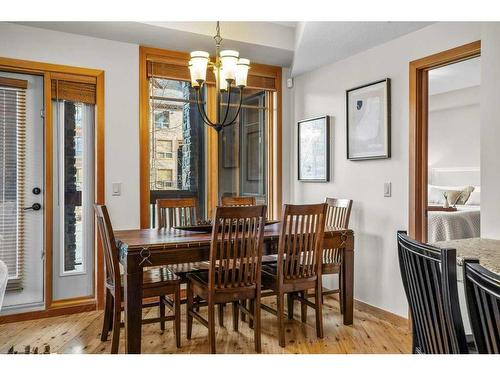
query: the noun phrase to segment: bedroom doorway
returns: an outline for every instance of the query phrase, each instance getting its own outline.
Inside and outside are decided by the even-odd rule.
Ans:
[[[479,109],[480,53],[481,43],[478,41],[417,60],[410,63],[410,166],[409,234],[418,241],[431,242],[479,236],[479,204],[470,205],[479,202]]]

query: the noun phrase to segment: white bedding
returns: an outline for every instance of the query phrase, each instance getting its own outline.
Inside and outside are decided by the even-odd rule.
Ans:
[[[433,211],[428,211],[428,242],[446,241],[465,238],[480,237],[480,206],[462,205],[464,206],[457,206],[457,211],[453,212]]]

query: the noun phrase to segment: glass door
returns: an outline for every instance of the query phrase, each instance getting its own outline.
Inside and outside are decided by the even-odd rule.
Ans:
[[[43,77],[39,76],[6,72],[0,72],[0,260],[6,264],[8,269],[8,284],[1,314],[10,314],[44,309],[44,257],[43,216],[44,186],[43,163],[44,159],[43,142],[44,125],[43,118]]]

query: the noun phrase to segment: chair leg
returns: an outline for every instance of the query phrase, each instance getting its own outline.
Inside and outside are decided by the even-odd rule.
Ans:
[[[181,347],[181,301],[180,286],[179,284],[176,288],[175,292],[174,311],[175,316],[174,317],[174,327],[176,342],[176,347],[179,348]]]
[[[218,315],[219,325],[220,327],[224,327],[224,308],[226,304],[225,303],[223,304],[219,304],[218,307]]]
[[[237,300],[232,303],[233,321],[233,329],[236,333],[238,330],[238,326],[239,312],[239,308]]]
[[[208,306],[208,327],[209,333],[210,353],[212,354],[216,354],[216,347],[215,326],[215,306],[213,302],[209,299]]]
[[[187,339],[190,340],[192,332],[193,316],[191,315],[193,311],[193,292],[191,283],[188,279],[187,286],[187,298],[186,317],[187,321],[186,326]]]
[[[322,295],[322,286],[320,278],[315,289],[315,305],[316,321],[316,325],[317,337],[319,338],[323,338],[323,330],[322,309],[321,297]]]
[[[340,310],[341,314],[344,314],[343,304],[344,298],[344,290],[343,275],[342,266],[340,267],[339,276],[339,290],[340,288],[339,296]]]
[[[160,327],[161,331],[164,331],[165,329],[165,321],[166,313],[165,305],[163,299],[165,297],[160,297],[159,308],[159,315],[162,319],[160,322]]]
[[[246,313],[242,311],[241,314],[241,320],[242,322],[246,322]],[[243,307],[248,308],[247,303],[247,301],[245,300],[241,300],[240,303]]]
[[[277,307],[279,335],[279,344],[281,347],[285,347],[285,332],[283,314],[284,316],[284,294],[280,292],[279,292],[277,296]]]
[[[301,321],[304,323],[308,322],[307,321],[307,307],[308,307],[305,303],[301,302]],[[307,299],[307,290],[305,291],[300,292],[302,298]]]
[[[287,296],[287,310],[288,318],[289,320],[293,320],[294,312],[294,304],[293,293],[288,293]]]
[[[113,316],[113,298],[111,293],[108,288],[107,290],[106,288],[105,305],[103,324],[101,335],[101,341],[106,341],[111,327]]]
[[[119,343],[120,329],[121,317],[121,302],[118,298],[114,298],[113,319],[112,343],[111,350],[111,354],[116,354],[118,353]]]
[[[260,295],[259,293],[256,297],[254,304],[254,308],[252,312],[254,316],[254,334],[255,350],[257,353],[261,353],[261,312]]]
[[[249,304],[248,308],[250,312],[253,312],[254,308],[255,302],[252,298],[250,301],[249,299]],[[248,319],[249,324],[249,328],[253,329],[254,327],[254,321],[253,317],[249,316]]]

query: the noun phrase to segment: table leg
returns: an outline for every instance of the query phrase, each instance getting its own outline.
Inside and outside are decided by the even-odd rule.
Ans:
[[[135,256],[128,256],[124,267],[125,271],[124,280],[124,309],[125,331],[125,352],[128,354],[140,354],[141,352],[142,297],[142,291],[143,275],[142,268],[139,264]]]
[[[354,272],[354,238],[351,236],[347,241],[346,246],[344,249],[342,271],[343,285],[342,290],[343,296],[342,300],[343,306],[343,314],[344,312],[343,323],[345,325],[351,325],[353,322],[353,294]]]

